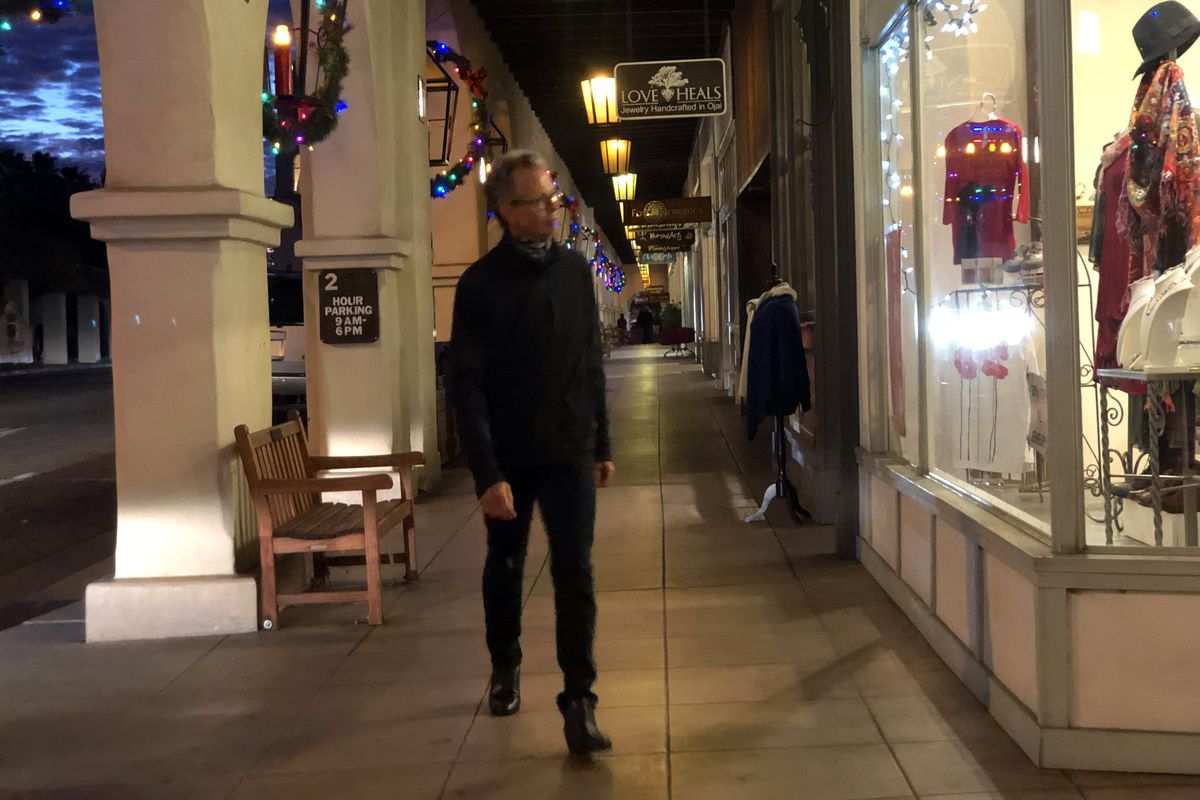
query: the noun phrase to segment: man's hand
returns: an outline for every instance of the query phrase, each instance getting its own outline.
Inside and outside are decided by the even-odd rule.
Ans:
[[[516,514],[511,487],[508,482],[501,481],[488,488],[479,500],[485,517],[506,521],[510,521],[516,518]]]
[[[616,470],[615,464],[611,461],[596,463],[595,484],[597,488],[605,488],[614,474]]]

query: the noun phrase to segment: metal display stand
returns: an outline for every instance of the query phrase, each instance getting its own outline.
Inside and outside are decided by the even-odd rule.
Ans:
[[[785,426],[785,418],[778,414],[775,418],[774,445],[775,455],[778,470],[775,482],[766,489],[760,508],[745,519],[746,523],[764,520],[766,512],[772,501],[778,497],[784,498],[792,519],[798,524],[804,525],[812,522],[812,516],[799,502],[797,491],[788,478],[786,468],[787,462]]]
[[[1163,368],[1149,368],[1143,371],[1116,369],[1098,370],[1101,410],[1101,486],[1105,509],[1104,520],[1107,545],[1113,545],[1115,522],[1120,513],[1120,503],[1135,492],[1125,488],[1114,487],[1112,479],[1116,477],[1126,480],[1144,480],[1147,476],[1136,474],[1136,469],[1116,476],[1111,472],[1109,438],[1110,419],[1108,414],[1109,390],[1103,379],[1138,382],[1146,385],[1148,402],[1150,444],[1148,456],[1151,507],[1154,513],[1155,546],[1163,546],[1163,495],[1175,492],[1183,492],[1185,544],[1190,547],[1199,545],[1197,512],[1200,477],[1192,468],[1196,453],[1196,432],[1188,425],[1180,426],[1183,432],[1181,475],[1161,475],[1159,443],[1165,429],[1166,415],[1163,402],[1171,383],[1183,383],[1184,420],[1195,419],[1196,400],[1192,385],[1200,376],[1200,368],[1167,367]],[[1164,487],[1164,480],[1172,482],[1170,486]]]

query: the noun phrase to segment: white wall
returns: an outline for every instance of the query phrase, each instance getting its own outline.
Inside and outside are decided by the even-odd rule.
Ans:
[[[1073,0],[1072,9],[1074,49],[1073,53],[1074,69],[1076,183],[1085,186],[1084,200],[1091,200],[1094,175],[1102,150],[1128,123],[1137,87],[1134,72],[1142,62],[1132,37],[1132,27],[1151,5],[1150,0]],[[1185,72],[1192,79],[1193,93],[1200,84],[1200,47],[1193,47],[1178,60]],[[1184,3],[1195,12],[1200,12],[1200,6],[1193,2]]]
[[[33,326],[42,325],[42,343],[41,362],[45,364],[58,365],[68,364],[67,319],[66,296],[61,291],[40,296],[34,303]]]

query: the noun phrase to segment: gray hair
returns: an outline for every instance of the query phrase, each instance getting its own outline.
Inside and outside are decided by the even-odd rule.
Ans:
[[[521,169],[549,169],[546,161],[536,152],[528,150],[514,150],[501,155],[492,165],[485,187],[485,192],[488,209],[504,222],[498,213],[500,206],[516,199],[516,191],[515,172]]]

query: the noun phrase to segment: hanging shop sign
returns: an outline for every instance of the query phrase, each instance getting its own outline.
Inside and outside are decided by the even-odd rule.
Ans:
[[[711,196],[658,200],[637,200],[624,203],[624,224],[629,225],[648,226],[710,224],[713,216]]]
[[[345,269],[319,272],[319,297],[321,310],[320,325],[320,336],[323,343],[341,345],[375,343],[379,338],[379,293],[377,272],[372,269]]]
[[[677,256],[673,253],[669,252],[642,252],[638,259],[640,264],[670,264],[674,262]]]
[[[656,119],[724,115],[727,110],[727,72],[724,60],[720,58],[618,63],[614,69],[617,97],[617,113],[620,120]]]
[[[691,228],[683,228],[671,230],[660,230],[655,227],[636,231],[636,240],[644,252],[655,253],[685,252],[691,249],[695,242],[695,230]]]

